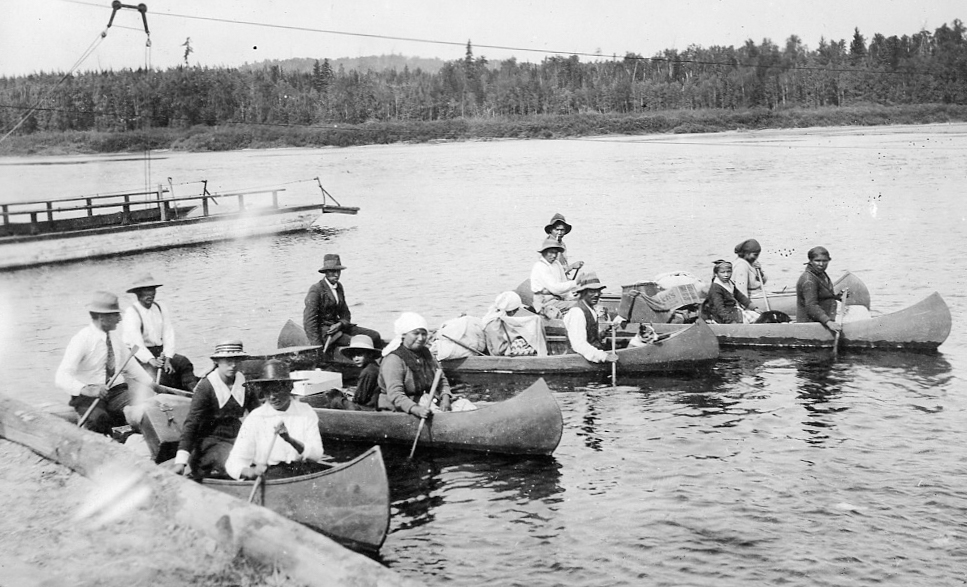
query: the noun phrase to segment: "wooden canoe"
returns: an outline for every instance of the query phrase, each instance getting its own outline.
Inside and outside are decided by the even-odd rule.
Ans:
[[[268,480],[261,484],[261,491],[257,492],[254,502],[313,529],[353,549],[373,553],[380,549],[388,533],[390,514],[390,497],[388,479],[380,448],[375,446],[353,460],[316,473],[289,478]],[[245,500],[250,497],[253,482],[216,479],[204,479],[203,485]]]
[[[951,330],[952,318],[948,307],[940,295],[935,292],[918,303],[899,311],[868,319],[844,323],[839,343],[842,348],[861,348],[935,350],[946,340]],[[800,323],[793,322],[781,324],[708,324],[723,346],[802,347],[833,347],[834,337],[830,331],[816,322]],[[674,332],[684,329],[683,325],[653,324],[658,333]]]
[[[683,327],[661,342],[640,347],[619,349],[617,369],[618,374],[663,374],[675,372],[690,372],[711,366],[719,356],[719,345],[715,335],[704,321],[700,320],[694,324]],[[463,373],[516,373],[553,374],[611,373],[611,363],[592,363],[573,351],[566,354],[549,355],[544,357],[530,356],[509,357],[484,355],[440,361],[447,375]]]
[[[563,429],[563,419],[561,410],[544,380],[539,379],[519,394],[509,399],[487,405],[473,411],[437,413],[427,421],[421,433],[418,445],[420,449],[439,448],[519,455],[551,455],[559,444]],[[392,412],[352,411],[317,408],[322,436],[334,440],[412,445],[417,432],[420,420],[408,414]]]

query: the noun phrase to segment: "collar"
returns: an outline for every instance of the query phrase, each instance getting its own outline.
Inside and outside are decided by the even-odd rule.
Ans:
[[[234,397],[240,406],[245,407],[244,375],[239,370],[236,374],[234,382],[231,389],[223,382],[218,374],[217,370],[214,370],[206,377],[212,386],[218,401],[218,405],[219,409],[223,408],[229,399],[229,398]]]

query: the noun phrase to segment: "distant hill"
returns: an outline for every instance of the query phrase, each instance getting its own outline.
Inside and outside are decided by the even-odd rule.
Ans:
[[[442,67],[445,62],[437,58],[406,57],[400,54],[385,55],[350,58],[346,57],[334,59],[330,58],[329,61],[333,71],[337,71],[341,65],[345,70],[370,71],[381,72],[388,69],[400,71],[407,67],[412,71],[420,69],[428,73],[437,73]],[[282,60],[267,60],[241,66],[237,69],[244,71],[257,70],[278,65],[286,72],[295,73],[311,73],[317,59],[321,64],[325,57],[317,58],[294,58]]]

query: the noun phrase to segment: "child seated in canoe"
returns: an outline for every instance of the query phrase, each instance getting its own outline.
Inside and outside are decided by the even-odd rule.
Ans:
[[[227,473],[234,479],[255,479],[265,474],[270,465],[312,463],[323,458],[324,454],[317,416],[314,410],[305,403],[292,401],[291,394],[294,380],[290,378],[288,365],[281,361],[273,359],[266,362],[262,369],[259,379],[249,381],[246,385],[255,388],[264,398],[264,403],[245,418],[225,465]]]
[[[372,339],[365,335],[357,335],[352,337],[349,346],[343,348],[339,351],[356,366],[362,369],[359,376],[353,400],[354,404],[366,410],[377,410],[380,391],[378,383],[379,367],[377,360],[380,355],[380,350],[375,349]]]
[[[714,262],[713,280],[703,306],[703,316],[706,320],[721,324],[750,324],[756,322],[759,316],[757,309],[746,295],[737,289],[731,280],[732,272],[732,263],[721,259]]]

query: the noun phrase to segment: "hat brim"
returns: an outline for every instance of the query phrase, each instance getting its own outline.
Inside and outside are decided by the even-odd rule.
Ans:
[[[221,354],[215,354],[210,356],[211,359],[230,358],[247,358],[251,356],[246,353],[225,353]]]
[[[340,265],[333,267],[324,267],[319,269],[318,272],[320,273],[324,273],[328,271],[333,271],[337,270],[341,271],[347,269],[347,267]]]
[[[600,291],[605,289],[608,287],[605,285],[586,285],[575,289],[574,291],[577,293],[588,290],[593,290]]]
[[[347,358],[349,358],[351,354],[368,353],[380,353],[382,352],[378,349],[367,347],[352,346],[348,346],[339,349],[340,354]]]
[[[564,247],[560,246],[548,246],[536,251],[539,253],[543,253],[546,251],[550,250],[554,250],[562,252],[566,250]]]
[[[133,286],[126,290],[126,293],[136,293],[136,291],[141,289],[156,288],[164,285],[160,283],[147,283],[145,284],[137,284]]]
[[[572,226],[564,221],[556,221],[553,223],[545,226],[545,234],[549,234],[555,225],[559,224],[563,224],[565,228],[564,234],[568,234],[571,232]]]

